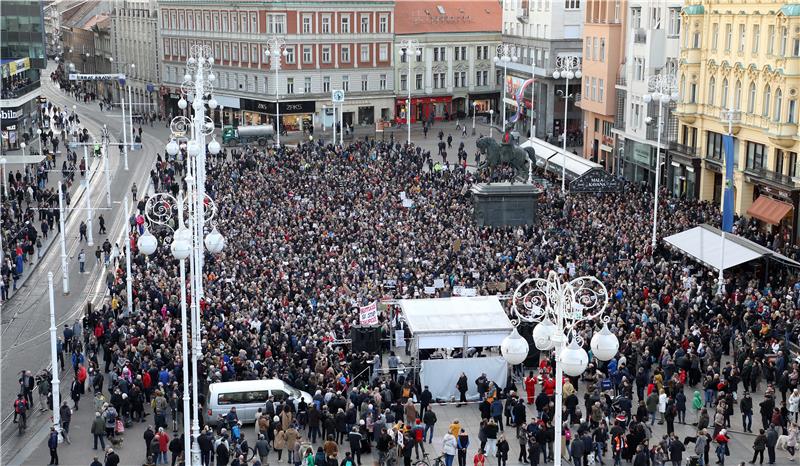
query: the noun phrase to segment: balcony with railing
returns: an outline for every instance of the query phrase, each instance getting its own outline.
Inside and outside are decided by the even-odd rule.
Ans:
[[[671,152],[680,154],[687,158],[692,159],[699,157],[699,152],[697,148],[683,144],[678,143],[672,140],[669,144],[669,151]]]
[[[517,20],[524,24],[527,24],[529,20],[529,0],[522,0],[520,6],[517,10]]]
[[[786,174],[780,173],[760,167],[749,167],[744,170],[744,174],[763,182],[774,185],[781,188],[795,189],[798,185],[794,177]]]

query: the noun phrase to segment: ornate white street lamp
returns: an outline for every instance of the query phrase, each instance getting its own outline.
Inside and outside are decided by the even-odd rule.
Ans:
[[[406,80],[408,92],[408,96],[406,104],[407,139],[407,144],[410,144],[411,140],[411,109],[412,67],[412,63],[416,58],[421,56],[423,52],[423,46],[415,39],[404,39],[399,44],[400,49],[399,53],[401,57],[405,57],[408,65],[408,75]]]
[[[668,105],[672,102],[678,100],[677,87],[677,80],[674,72],[666,72],[664,73],[651,76],[648,80],[648,93],[644,94],[642,99],[644,103],[655,102],[659,107],[657,127],[657,136],[655,174],[654,203],[653,220],[651,246],[654,254],[656,248],[657,234],[658,206],[660,178],[661,138],[664,126],[663,117],[663,111],[664,105]]]
[[[496,65],[502,64],[504,72],[502,87],[503,90],[501,94],[502,114],[503,125],[502,128],[503,135],[505,135],[506,127],[506,104],[505,99],[507,88],[507,67],[509,62],[515,62],[519,59],[514,53],[512,46],[509,44],[499,44],[496,49],[496,56],[493,58]]]
[[[577,334],[579,324],[600,318],[608,305],[608,295],[605,286],[595,277],[583,276],[564,283],[556,272],[551,271],[546,278],[530,278],[521,283],[514,291],[512,309],[515,319],[511,321],[516,326],[501,344],[501,355],[512,365],[522,363],[528,355],[529,345],[517,332],[516,327],[520,322],[537,323],[532,332],[532,338],[536,347],[541,351],[554,350],[556,362],[555,380],[554,447],[554,466],[561,466],[562,405],[563,373],[575,377],[583,373],[589,362],[588,354],[582,346],[583,338]],[[590,345],[594,356],[601,361],[609,360],[615,356],[619,348],[618,339],[607,329],[608,316],[603,316],[603,329],[593,335]]]
[[[280,146],[281,127],[279,104],[279,72],[281,65],[281,58],[287,56],[288,52],[285,47],[285,41],[282,37],[274,36],[267,40],[267,45],[268,49],[265,52],[270,58],[271,67],[275,70],[275,107],[276,111],[275,128],[274,128],[277,135],[276,141],[278,146]]]
[[[575,96],[569,93],[569,79],[580,79],[582,75],[580,68],[580,58],[576,56],[561,56],[556,58],[556,69],[552,75],[555,80],[565,78],[565,90],[560,94],[564,99],[564,115],[562,152],[562,185],[561,190],[563,194],[566,189],[565,181],[566,177],[566,168],[565,170],[566,161],[567,131],[568,109],[568,101]]]

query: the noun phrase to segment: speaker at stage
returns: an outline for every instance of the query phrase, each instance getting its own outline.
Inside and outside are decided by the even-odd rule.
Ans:
[[[350,335],[352,342],[351,347],[354,352],[358,352],[365,351],[371,354],[379,353],[380,347],[380,341],[381,333],[379,327],[352,327],[351,330]]]

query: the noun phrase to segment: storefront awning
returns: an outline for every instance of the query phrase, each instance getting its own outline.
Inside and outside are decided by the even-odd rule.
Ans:
[[[746,214],[773,225],[778,225],[785,216],[793,209],[792,205],[772,198],[767,196],[760,195],[747,210]]]
[[[4,163],[12,165],[15,164],[37,164],[42,162],[45,158],[45,156],[39,155],[24,155],[26,156],[19,155],[7,156],[3,155],[5,156],[0,156],[0,163]]]
[[[521,148],[532,147],[536,153],[536,162],[538,166],[544,167],[546,162],[547,170],[560,175],[562,170],[562,163],[565,163],[567,178],[571,180],[577,178],[593,168],[602,168],[602,166],[589,160],[558,147],[537,138],[531,138],[519,144]]]

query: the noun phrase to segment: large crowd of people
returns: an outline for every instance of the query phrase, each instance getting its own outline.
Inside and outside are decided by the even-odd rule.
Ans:
[[[790,356],[789,343],[796,343],[800,286],[791,270],[775,266],[766,281],[759,270],[745,266],[725,275],[724,294],[717,295],[716,274],[672,251],[650,246],[652,195],[631,185],[625,194],[562,195],[558,188],[544,190],[538,226],[481,229],[474,224],[468,186],[475,182],[513,178],[511,171],[471,172],[460,166],[433,171],[429,165],[430,154],[420,149],[370,140],[334,147],[319,141],[276,150],[244,147],[208,156],[206,190],[220,208],[214,221],[228,242],[220,255],[205,254],[199,375],[202,383],[275,377],[314,395],[313,404],[286,402],[266,403],[253,432],[241,426],[234,411],[205,431],[199,440],[204,464],[256,465],[283,454],[294,464],[354,466],[374,450],[381,465],[403,462],[407,466],[439,422],[447,432],[433,454],[464,466],[468,453],[477,465],[497,458],[501,465],[518,452],[520,461],[540,465],[559,453],[577,465],[588,464],[589,457],[649,466],[696,453],[706,465],[726,458],[731,416],[761,414],[762,442],[774,462],[775,433],[788,436],[793,458],[797,437],[800,367]],[[401,377],[381,374],[385,354],[354,353],[336,341],[346,339],[358,318],[357,307],[379,299],[423,297],[435,278],[445,280],[444,293],[456,286],[476,288],[481,295],[495,293],[488,284],[503,283],[511,290],[526,277],[545,275],[550,269],[568,275],[594,275],[603,281],[611,294],[610,326],[621,342],[619,356],[607,363],[594,362],[583,377],[569,379],[564,390],[564,451],[553,453],[553,360],[546,358],[526,380],[509,380],[504,390],[488,388],[478,406],[484,421],[472,440],[457,420],[437,419],[428,391],[419,384],[413,364]],[[147,464],[180,461],[184,443],[167,432],[180,420],[182,376],[179,272],[166,242],[149,258],[137,252],[137,238],[145,221],[146,192],[131,213],[133,309],[127,310],[124,245],[117,245],[106,279],[108,298],[102,307],[90,308],[62,344],[77,378],[69,393],[75,406],[88,389],[94,390],[95,440],[114,442],[129,422],[149,422],[145,436]],[[719,224],[717,205],[663,196],[659,238],[702,223]],[[154,189],[178,194],[186,171],[182,160],[160,155],[150,175]],[[740,219],[737,232],[796,257],[794,247],[761,232],[755,225]],[[388,342],[398,317],[390,306],[381,314],[382,333]],[[673,422],[687,420],[698,425],[690,439],[676,439]],[[657,419],[668,423],[668,436],[657,439],[650,428]],[[766,401],[755,407],[747,393],[767,393]],[[587,343],[596,326],[586,325],[578,331]],[[413,201],[413,207],[404,207],[400,193]],[[150,226],[162,238],[172,233]]]

